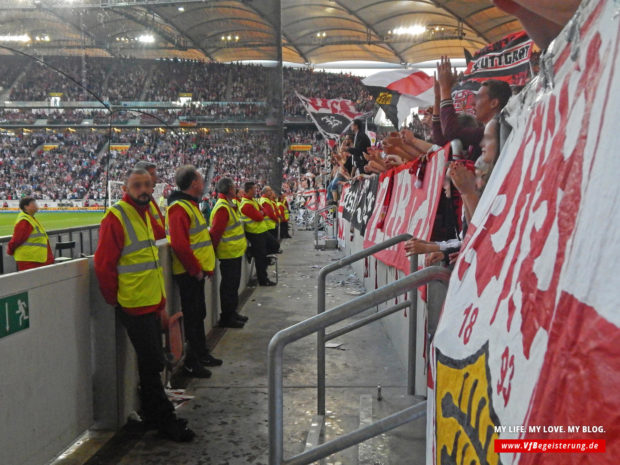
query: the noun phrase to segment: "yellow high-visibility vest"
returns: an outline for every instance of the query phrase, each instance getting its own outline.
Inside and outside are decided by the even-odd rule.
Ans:
[[[191,248],[203,271],[212,271],[215,267],[215,256],[210,235],[208,229],[208,224],[202,213],[190,202],[186,200],[177,200],[168,207],[165,223],[167,241],[171,243],[169,231],[169,211],[172,206],[179,204],[186,212],[190,220],[189,240]],[[173,271],[174,275],[186,273],[187,271],[172,249]]]
[[[257,212],[261,212],[261,209],[256,200],[252,199],[243,198],[241,204],[240,212],[241,220],[243,223],[246,232],[254,234],[260,234],[269,230],[265,220],[259,222],[255,221],[251,218],[243,214],[242,209],[247,205],[251,205]]]
[[[18,215],[15,223],[15,227],[21,220],[26,220],[33,228],[26,242],[25,242],[15,249],[14,254],[14,259],[17,261],[24,261],[40,263],[44,263],[47,261],[48,253],[48,237],[42,225],[32,216],[22,211]]]
[[[276,228],[277,225],[276,222],[267,216],[266,215],[264,221],[267,226],[267,230],[271,230]],[[261,197],[259,200],[260,205],[262,206],[266,203],[270,205],[274,211],[277,217],[277,212],[275,209],[271,200],[265,197]]]
[[[289,213],[288,210],[283,202],[277,201],[279,202],[276,202],[278,209],[278,213],[282,212],[284,216],[284,220],[282,221],[288,221],[289,217]]]
[[[285,202],[280,202],[281,204],[284,208],[284,213],[285,221],[287,221],[288,222],[290,218],[290,213],[287,204],[286,200]]]
[[[122,307],[133,308],[157,305],[166,296],[162,269],[159,260],[159,256],[149,215],[143,219],[133,206],[126,202],[121,200],[110,208],[106,214],[114,214],[123,226],[124,234],[124,245],[117,268],[118,276],[118,285],[117,300]]]
[[[243,223],[241,221],[238,211],[226,200],[220,198],[216,203],[210,215],[210,223],[212,224],[217,211],[221,208],[226,208],[228,212],[228,221],[227,226],[216,248],[216,256],[220,259],[226,259],[237,258],[243,256],[247,248],[247,243],[244,231]]]
[[[164,227],[164,220],[159,214],[159,212],[154,200],[152,199],[150,203],[149,204],[149,208],[152,216],[155,221],[159,223],[162,228]]]

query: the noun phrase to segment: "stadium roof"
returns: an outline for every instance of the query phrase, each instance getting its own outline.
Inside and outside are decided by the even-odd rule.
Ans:
[[[85,51],[92,56],[130,56],[138,58],[153,58],[174,57],[227,62],[245,60],[272,60],[276,58],[275,31],[279,17],[274,11],[274,0],[193,0],[173,2],[154,0],[0,0],[0,44],[33,50],[40,54],[80,55]],[[463,48],[473,51],[512,32],[521,30],[517,19],[500,11],[488,0],[281,0],[283,59],[288,62],[317,64],[345,60],[373,61],[395,63],[416,63],[433,59],[443,54],[453,57],[463,57]],[[30,42],[7,43],[7,36],[29,38]]]

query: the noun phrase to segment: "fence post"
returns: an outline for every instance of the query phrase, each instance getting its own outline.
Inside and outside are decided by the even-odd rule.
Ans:
[[[409,395],[415,395],[416,352],[417,315],[418,292],[417,287],[409,289],[409,298],[411,302],[409,314],[408,342],[407,391]],[[410,274],[416,273],[418,266],[418,255],[415,254],[410,257]]]

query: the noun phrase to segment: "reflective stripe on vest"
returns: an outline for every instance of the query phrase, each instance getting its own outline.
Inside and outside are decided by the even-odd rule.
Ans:
[[[260,234],[264,232],[268,231],[268,226],[265,221],[255,221],[251,218],[245,215],[242,210],[246,205],[251,205],[257,212],[261,212],[260,206],[258,204],[254,199],[243,198],[241,204],[241,209],[240,211],[241,219],[244,224],[245,231],[249,233],[256,234]]]
[[[267,216],[266,215],[264,221],[267,226],[267,230],[271,230],[276,228],[276,222]],[[261,197],[259,201],[259,202],[262,207],[266,203],[268,203],[272,208],[273,210],[273,205],[269,199],[265,197]],[[277,214],[274,210],[274,212],[277,217]]]
[[[279,203],[282,207],[283,208],[285,221],[288,221],[290,218],[290,213],[286,202],[279,202]]]
[[[159,262],[159,253],[157,248],[151,223],[150,215],[146,214],[143,219],[135,208],[127,202],[121,200],[110,209],[107,214],[113,214],[120,222],[124,231],[124,246],[117,266],[118,278],[118,287],[117,300],[122,307],[131,308],[151,306],[159,304],[166,295],[162,269]]]
[[[217,211],[221,208],[226,208],[228,212],[229,217],[227,226],[217,247],[216,252],[217,257],[221,259],[228,259],[240,257],[245,253],[247,246],[243,225],[240,219],[238,211],[227,201],[223,199],[218,199],[211,214],[210,220],[212,224]]]
[[[48,247],[48,237],[42,225],[32,216],[22,211],[18,215],[15,224],[16,226],[21,220],[26,220],[32,227],[31,233],[25,242],[15,249],[14,254],[15,261],[25,261],[39,263],[46,263],[48,255],[47,249]]]
[[[181,199],[174,202],[168,207],[168,210],[178,203],[186,212],[190,220],[189,237],[190,247],[201,266],[203,271],[212,271],[215,267],[215,255],[206,220],[200,211],[189,201]],[[173,275],[182,274],[187,272],[184,266],[172,250],[173,268]],[[169,230],[169,212],[166,216],[166,233],[169,244],[171,241]]]
[[[159,214],[157,207],[154,200],[152,199],[149,205],[150,211],[152,216],[155,221],[159,223],[159,224],[163,229],[164,225],[164,221]]]

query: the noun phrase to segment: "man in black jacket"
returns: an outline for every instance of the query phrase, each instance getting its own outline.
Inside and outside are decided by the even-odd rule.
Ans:
[[[346,150],[351,153],[355,167],[357,167],[358,175],[365,173],[364,168],[368,162],[364,157],[364,154],[371,145],[369,137],[365,133],[362,127],[363,123],[360,119],[353,120],[352,127],[354,134],[354,138],[353,147],[350,147]]]

